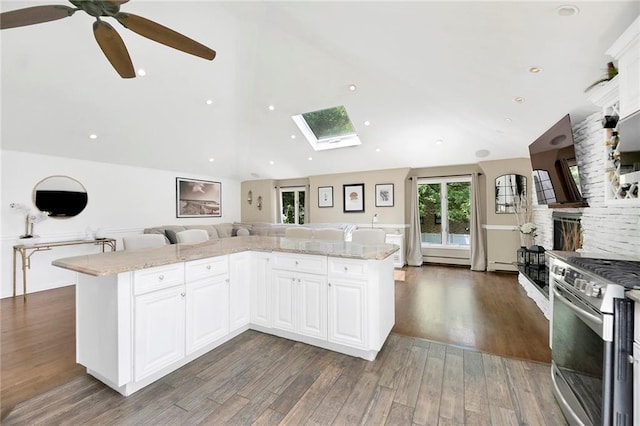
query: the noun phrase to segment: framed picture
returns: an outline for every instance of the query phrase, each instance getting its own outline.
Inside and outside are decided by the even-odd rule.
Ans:
[[[221,217],[221,182],[216,182],[176,177],[176,217],[181,218],[204,217]]]
[[[376,184],[375,187],[376,202],[375,203],[376,207],[390,207],[394,206],[394,184]]]
[[[318,208],[329,207],[333,207],[333,186],[328,186],[326,187],[318,187]]]
[[[343,185],[343,210],[345,213],[352,212],[365,212],[364,195],[364,183],[360,184],[353,184]]]

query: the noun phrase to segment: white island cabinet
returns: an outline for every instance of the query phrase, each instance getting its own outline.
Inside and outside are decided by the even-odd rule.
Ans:
[[[226,336],[229,332],[229,298],[230,290],[229,267],[226,256],[219,256],[185,263],[186,289],[186,354],[189,355],[213,342]]]
[[[327,339],[327,295],[326,256],[317,256],[275,253],[272,274],[272,325],[275,333],[288,338],[293,337],[287,334],[278,333],[278,330],[287,331],[312,338]]]
[[[317,244],[281,239],[238,239],[234,241],[140,250],[135,253],[117,252],[55,260],[54,265],[79,272],[76,290],[76,340],[77,362],[86,367],[89,374],[126,396],[157,380],[247,330],[252,329],[370,360],[375,359],[394,323],[393,246],[365,246],[348,243],[332,247],[330,254]]]

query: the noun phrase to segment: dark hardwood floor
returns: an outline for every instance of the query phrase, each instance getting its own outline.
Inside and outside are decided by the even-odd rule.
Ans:
[[[549,362],[548,323],[517,283],[516,275],[472,272],[466,269],[440,266],[425,266],[421,268],[406,268],[404,281],[396,281],[396,327],[376,362],[372,363],[249,331],[126,400],[88,376],[75,362],[74,286],[29,295],[26,305],[21,298],[2,300],[2,357],[0,394],[3,423],[74,423],[78,409],[94,414],[83,419],[93,424],[107,412],[119,414],[109,423],[134,423],[141,406],[138,398],[152,398],[154,408],[148,419],[165,419],[157,416],[163,409],[179,422],[191,423],[197,418],[220,422],[226,413],[248,421],[251,414],[240,414],[238,407],[268,407],[252,420],[262,419],[257,423],[297,423],[305,417],[321,424],[337,420],[385,420],[394,424],[410,423],[429,424],[434,420],[425,414],[436,410],[441,424],[474,423],[490,416],[491,424],[517,424],[529,419],[543,419],[545,424],[558,416],[548,381],[548,365],[515,360],[511,358]],[[230,355],[239,345],[273,344],[273,355],[261,350],[247,358]],[[294,373],[287,380],[274,388],[275,373],[294,360],[307,366]],[[212,391],[186,408],[175,401],[190,389],[196,390],[202,386]],[[509,402],[492,406],[491,395],[482,396],[491,386],[505,387]],[[229,377],[223,359],[229,364],[245,358],[243,365],[249,371]],[[252,393],[237,392],[238,382],[255,381]],[[441,393],[450,379],[452,395],[445,398]],[[440,382],[438,392],[427,385],[435,376]],[[368,374],[384,365],[392,372]],[[462,406],[469,399],[476,401],[473,410]],[[460,347],[436,344],[423,339],[452,344]],[[157,408],[156,397],[168,405]],[[398,387],[404,374],[407,388]],[[467,376],[479,382],[470,383],[467,391]],[[535,397],[527,394],[536,386]],[[274,371],[263,377],[259,371]],[[328,421],[333,411],[336,417]]]
[[[421,267],[405,267],[405,281],[396,280],[396,320],[393,331],[399,334],[462,346],[497,355],[550,363],[551,353],[549,346],[549,323],[540,310],[517,282],[517,275],[512,273],[474,272],[462,267],[433,266],[429,265]]]

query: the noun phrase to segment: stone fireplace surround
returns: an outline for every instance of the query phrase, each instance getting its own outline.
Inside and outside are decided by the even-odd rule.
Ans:
[[[603,131],[601,123],[602,113],[598,112],[591,115],[581,122],[574,124],[573,130],[576,155],[582,186],[583,197],[587,200],[589,207],[577,208],[549,208],[544,205],[537,205],[537,200],[533,199],[533,220],[537,227],[536,243],[548,250],[554,249],[554,227],[553,214],[567,215],[580,217],[580,224],[583,234],[583,244],[582,251],[593,253],[617,253],[640,257],[640,204],[622,203],[606,204],[604,199],[605,171],[604,160]]]

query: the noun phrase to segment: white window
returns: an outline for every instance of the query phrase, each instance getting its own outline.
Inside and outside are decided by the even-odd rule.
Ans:
[[[360,145],[361,142],[349,117],[344,106],[330,108],[292,116],[293,120],[314,149],[316,151]]]
[[[470,241],[471,189],[471,177],[433,178],[420,179],[418,183],[418,191],[422,247],[469,247]]]
[[[289,187],[280,189],[280,201],[282,216],[281,223],[286,224],[305,224],[305,198],[306,192],[304,187]]]

